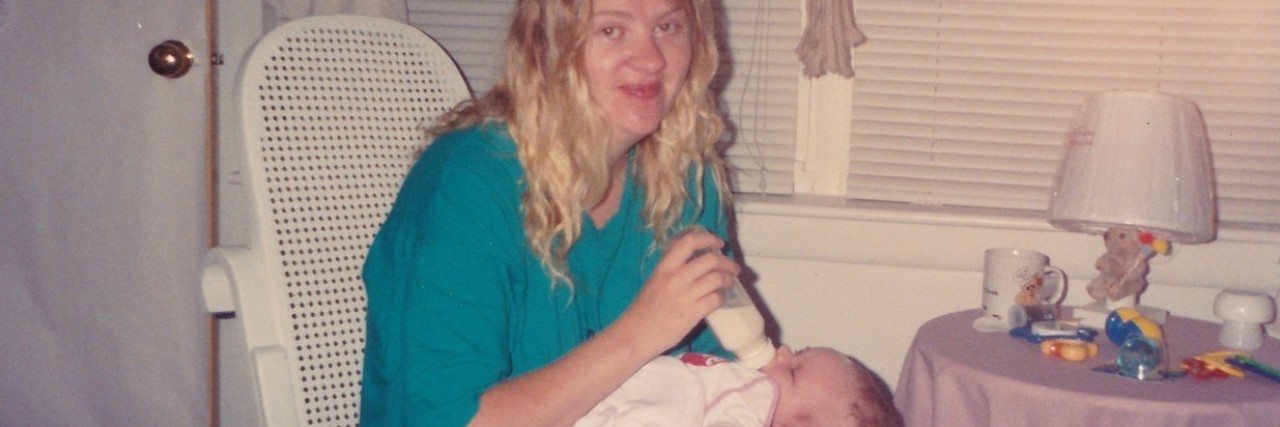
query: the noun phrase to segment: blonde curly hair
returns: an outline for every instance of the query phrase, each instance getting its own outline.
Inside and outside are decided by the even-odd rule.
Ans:
[[[610,179],[606,149],[610,127],[592,103],[586,80],[583,53],[589,31],[591,0],[518,0],[506,42],[505,69],[490,92],[448,114],[429,132],[433,135],[486,122],[504,122],[517,146],[519,160],[524,168],[527,187],[522,197],[525,236],[553,280],[573,286],[566,265],[567,253],[582,234],[583,213],[603,199],[608,190]],[[638,182],[647,190],[644,211],[646,225],[662,243],[682,214],[686,200],[703,201],[703,194],[688,195],[689,178],[701,183],[705,173],[712,173],[722,200],[729,203],[723,161],[715,146],[725,127],[709,90],[718,68],[719,52],[715,35],[717,16],[711,0],[676,0],[689,16],[692,53],[690,70],[672,108],[655,133],[638,142],[635,149]]]

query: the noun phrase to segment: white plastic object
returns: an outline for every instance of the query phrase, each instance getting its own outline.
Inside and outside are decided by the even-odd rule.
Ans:
[[[421,30],[395,21],[365,16],[331,15],[291,20],[263,36],[249,52],[239,73],[238,118],[242,134],[229,137],[219,173],[219,246],[205,254],[201,283],[205,308],[219,317],[219,395],[222,424],[240,426],[357,425],[365,332],[366,297],[361,272],[365,256],[424,140],[422,127],[470,97],[465,80],[449,55]]]
[[[1031,333],[1035,335],[1046,336],[1061,336],[1068,335],[1073,336],[1077,334],[1079,326],[1068,322],[1056,321],[1037,321],[1030,324]]]
[[[295,396],[293,388],[289,382],[279,380],[279,373],[291,371],[287,350],[280,346],[266,346],[252,349],[253,373],[257,388],[260,394],[261,404],[259,408],[261,418],[266,426],[294,426],[301,425],[298,420],[299,414],[294,409]]]
[[[1263,339],[1263,324],[1271,322],[1275,318],[1276,308],[1270,296],[1259,292],[1226,289],[1220,292],[1214,301],[1214,314],[1223,320],[1223,326],[1219,339],[1220,343],[1228,348],[1247,351],[1252,351],[1262,347]]]
[[[260,277],[260,273],[252,253],[243,247],[216,247],[209,250],[203,257],[202,264],[201,290],[206,311],[213,314],[221,314],[234,313],[237,306],[235,288],[237,282],[250,283],[254,280],[246,277]]]

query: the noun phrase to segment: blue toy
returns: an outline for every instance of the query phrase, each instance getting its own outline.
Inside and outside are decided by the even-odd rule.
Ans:
[[[1073,339],[1091,343],[1099,332],[1095,330],[1077,326],[1071,323],[1054,321],[1038,321],[1026,326],[1010,329],[1010,335],[1019,338],[1023,338],[1033,343],[1040,343],[1044,341],[1058,339]]]
[[[1123,344],[1133,335],[1140,335],[1157,343],[1164,341],[1160,325],[1151,319],[1143,316],[1138,310],[1131,308],[1119,308],[1109,314],[1105,322],[1105,331],[1111,342],[1119,346]]]

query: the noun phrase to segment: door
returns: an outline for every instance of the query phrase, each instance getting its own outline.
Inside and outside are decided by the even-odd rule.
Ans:
[[[0,426],[197,426],[209,424],[209,325],[199,297],[198,265],[209,238],[205,140],[208,126],[206,7],[203,1],[98,1],[0,0]],[[186,76],[174,79],[158,76],[147,66],[149,49],[169,39],[181,41],[193,50],[196,64]]]

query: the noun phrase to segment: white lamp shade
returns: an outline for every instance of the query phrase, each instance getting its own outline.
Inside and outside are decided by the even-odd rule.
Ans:
[[[1095,94],[1086,99],[1073,120],[1066,139],[1064,155],[1053,186],[1049,207],[1049,222],[1056,227],[1071,231],[1100,234],[1113,226],[1129,226],[1154,232],[1171,241],[1188,243],[1212,241],[1216,233],[1216,208],[1213,165],[1205,126],[1199,110],[1193,102],[1184,98],[1156,92],[1132,91],[1107,91]]]

